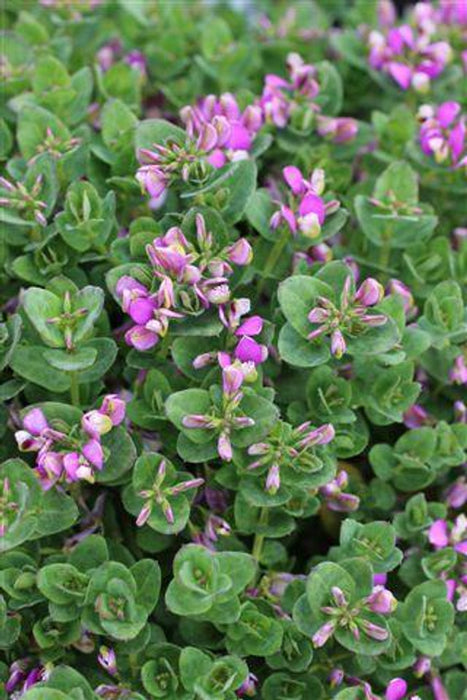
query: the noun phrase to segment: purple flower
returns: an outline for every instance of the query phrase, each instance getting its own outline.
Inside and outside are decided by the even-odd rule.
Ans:
[[[241,386],[243,382],[244,378],[242,371],[234,365],[229,365],[223,369],[222,374],[222,383],[223,391],[225,396],[230,397],[236,395]]]
[[[331,638],[334,633],[337,623],[334,621],[328,621],[322,625],[312,637],[312,643],[315,648],[319,648],[325,645],[327,641]]]
[[[248,673],[247,677],[240,687],[234,693],[240,698],[245,697],[254,697],[256,694],[256,689],[258,685],[258,679],[253,673]]]
[[[361,620],[360,624],[362,628],[367,635],[373,639],[377,641],[383,641],[387,640],[389,636],[389,632],[384,628],[379,625],[377,625],[366,620]]]
[[[229,433],[222,431],[219,437],[217,446],[218,452],[221,459],[228,462],[232,460],[233,453]]]
[[[446,503],[450,508],[458,509],[462,507],[467,501],[467,482],[465,477],[460,477],[452,484],[451,484],[445,493],[445,497]]]
[[[448,526],[446,521],[442,519],[436,519],[431,525],[428,532],[428,538],[431,544],[437,549],[446,547],[449,542],[449,535]]]
[[[433,694],[435,700],[450,700],[450,697],[444,686],[440,677],[438,676],[432,675],[430,681],[431,687]]]
[[[82,420],[82,428],[90,437],[98,439],[101,436],[109,432],[113,426],[111,419],[106,415],[97,410],[93,410],[84,414]]]
[[[407,690],[407,685],[406,681],[400,678],[395,678],[391,680],[386,688],[385,695],[385,700],[403,700],[406,694]]]
[[[251,246],[245,238],[240,238],[238,241],[227,249],[227,255],[229,260],[233,263],[240,266],[244,266],[249,264],[253,258],[253,254]]]
[[[397,605],[397,601],[391,592],[383,586],[377,586],[373,588],[371,595],[366,598],[366,607],[373,612],[385,615],[393,612]]]
[[[347,347],[344,337],[342,333],[338,328],[332,332],[331,337],[331,353],[339,360],[346,351]]]
[[[452,382],[456,384],[463,385],[467,385],[467,366],[464,359],[463,355],[459,355],[455,360],[453,368],[449,371],[449,377]]]
[[[104,458],[104,454],[100,442],[96,439],[93,438],[83,445],[82,450],[82,454],[90,464],[100,470],[103,468]]]
[[[159,342],[160,338],[157,332],[149,330],[144,326],[136,325],[125,333],[125,342],[129,345],[140,351],[145,351],[151,349]]]
[[[404,425],[407,427],[412,429],[421,427],[430,423],[429,413],[419,404],[414,404],[404,413],[403,417]]]
[[[109,417],[114,427],[119,425],[124,421],[126,410],[126,402],[116,394],[109,394],[104,397],[101,407],[98,411]]]
[[[439,163],[445,163],[455,168],[464,166],[467,162],[467,153],[465,153],[466,141],[466,130],[465,117],[461,112],[460,104],[453,102],[446,102],[441,104],[435,109],[429,105],[424,105],[419,109],[418,118],[421,123],[419,134],[420,145],[422,150],[426,155],[434,157],[435,161]]]
[[[23,425],[24,429],[28,431],[31,435],[36,436],[40,436],[48,427],[47,419],[41,409],[35,408],[29,411],[25,415],[23,419]]]
[[[359,287],[355,295],[354,300],[365,307],[373,306],[379,303],[384,296],[384,290],[381,284],[376,280],[372,278],[367,278]]]
[[[143,507],[141,509],[137,517],[136,522],[136,526],[139,527],[143,526],[147,521],[150,517],[152,508],[150,503],[145,503]]]
[[[117,675],[118,672],[116,660],[116,655],[113,649],[105,646],[101,646],[99,650],[98,659],[99,664],[111,675],[113,676]]]
[[[268,472],[266,480],[265,489],[268,494],[273,495],[279,490],[280,486],[280,470],[278,464],[273,464],[270,468]]]
[[[317,133],[321,136],[330,139],[333,143],[338,144],[346,143],[353,140],[356,136],[358,132],[358,124],[356,120],[348,117],[326,117],[318,114],[317,119]]]
[[[268,353],[266,346],[257,343],[252,337],[260,334],[263,328],[263,319],[259,316],[252,316],[244,321],[235,331],[235,335],[240,338],[239,342],[234,351],[234,357],[241,362],[252,362],[256,365],[260,364],[267,359]]]

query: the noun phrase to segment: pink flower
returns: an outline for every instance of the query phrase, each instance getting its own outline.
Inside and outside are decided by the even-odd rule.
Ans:
[[[230,365],[223,369],[222,376],[222,381],[223,391],[226,396],[231,397],[235,395],[240,388],[243,382],[244,378],[243,374],[240,369],[232,365]]]
[[[231,262],[237,265],[242,266],[248,265],[251,261],[253,257],[253,254],[251,246],[245,238],[240,238],[237,242],[228,248],[227,252],[228,258]]]
[[[315,648],[319,648],[325,645],[326,643],[334,633],[336,626],[336,622],[332,621],[328,621],[322,625],[312,637],[312,643]]]
[[[139,351],[145,351],[150,349],[158,343],[160,338],[158,334],[142,326],[136,325],[125,333],[125,340],[127,344],[132,346]]]
[[[464,359],[463,355],[459,355],[455,360],[452,368],[449,373],[449,377],[452,382],[456,384],[465,385],[467,384],[467,366]]]
[[[122,423],[125,417],[126,409],[126,402],[116,394],[109,394],[104,397],[100,410],[100,412],[109,417],[114,427]]]
[[[429,529],[428,534],[428,538],[431,544],[437,549],[442,548],[447,546],[449,542],[449,535],[448,526],[446,521],[442,519],[438,519],[433,522]]]
[[[400,678],[393,678],[389,683],[386,689],[385,694],[385,700],[403,700],[406,694],[407,690],[407,685],[406,681]]]
[[[383,614],[383,615],[392,613],[395,609],[397,605],[397,601],[391,592],[383,586],[375,586],[370,596],[366,600],[366,604],[369,610],[376,613]]]
[[[113,426],[112,422],[109,417],[97,410],[93,410],[84,414],[81,425],[84,431],[90,436],[96,439],[110,431]]]
[[[25,415],[23,419],[23,425],[24,429],[28,431],[31,435],[36,436],[40,436],[44,430],[48,428],[47,420],[42,410],[38,408],[34,408],[29,411]]]
[[[99,470],[101,470],[103,466],[104,460],[104,456],[102,448],[100,442],[96,439],[90,439],[82,448],[82,453],[84,457],[88,460],[88,462]]]
[[[384,290],[381,284],[376,280],[372,278],[367,278],[359,287],[355,295],[354,300],[366,307],[376,305],[381,301],[384,296]]]

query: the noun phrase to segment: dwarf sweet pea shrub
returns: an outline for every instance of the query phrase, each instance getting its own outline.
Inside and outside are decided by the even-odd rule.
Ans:
[[[467,174],[466,69],[467,9],[464,0],[421,1],[400,14],[391,1],[251,2],[242,13],[226,3],[82,0],[5,1],[1,11],[0,223],[0,700],[151,700],[229,700],[252,697],[269,700],[466,700],[467,679],[467,410],[466,219]]]

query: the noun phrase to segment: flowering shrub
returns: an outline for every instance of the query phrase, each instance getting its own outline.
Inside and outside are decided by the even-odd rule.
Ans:
[[[114,0],[5,0],[0,53],[4,100],[0,117],[0,307],[0,700],[151,700],[232,700],[251,697],[273,700],[465,700],[467,680],[467,321],[466,134],[467,6],[464,0],[421,1],[399,15],[391,1],[250,2],[243,13],[221,3]]]

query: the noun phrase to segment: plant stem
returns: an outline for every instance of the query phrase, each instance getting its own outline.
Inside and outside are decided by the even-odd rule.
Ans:
[[[69,371],[70,383],[70,392],[71,402],[73,406],[80,407],[80,399],[78,379],[78,371]]]
[[[272,248],[267,259],[263,272],[263,275],[258,285],[257,290],[258,297],[260,297],[267,279],[279,260],[285,246],[288,240],[289,236],[287,229],[283,228],[282,232]]]
[[[391,252],[391,231],[387,231],[382,239],[382,245],[380,253],[379,261],[379,265],[382,270],[386,271],[389,265]],[[386,281],[387,273],[383,272],[384,281]]]
[[[255,534],[252,551],[252,555],[255,560],[259,562],[261,555],[265,537],[265,535],[259,532]],[[259,529],[267,525],[268,521],[268,508],[262,508],[260,512],[258,523]]]

